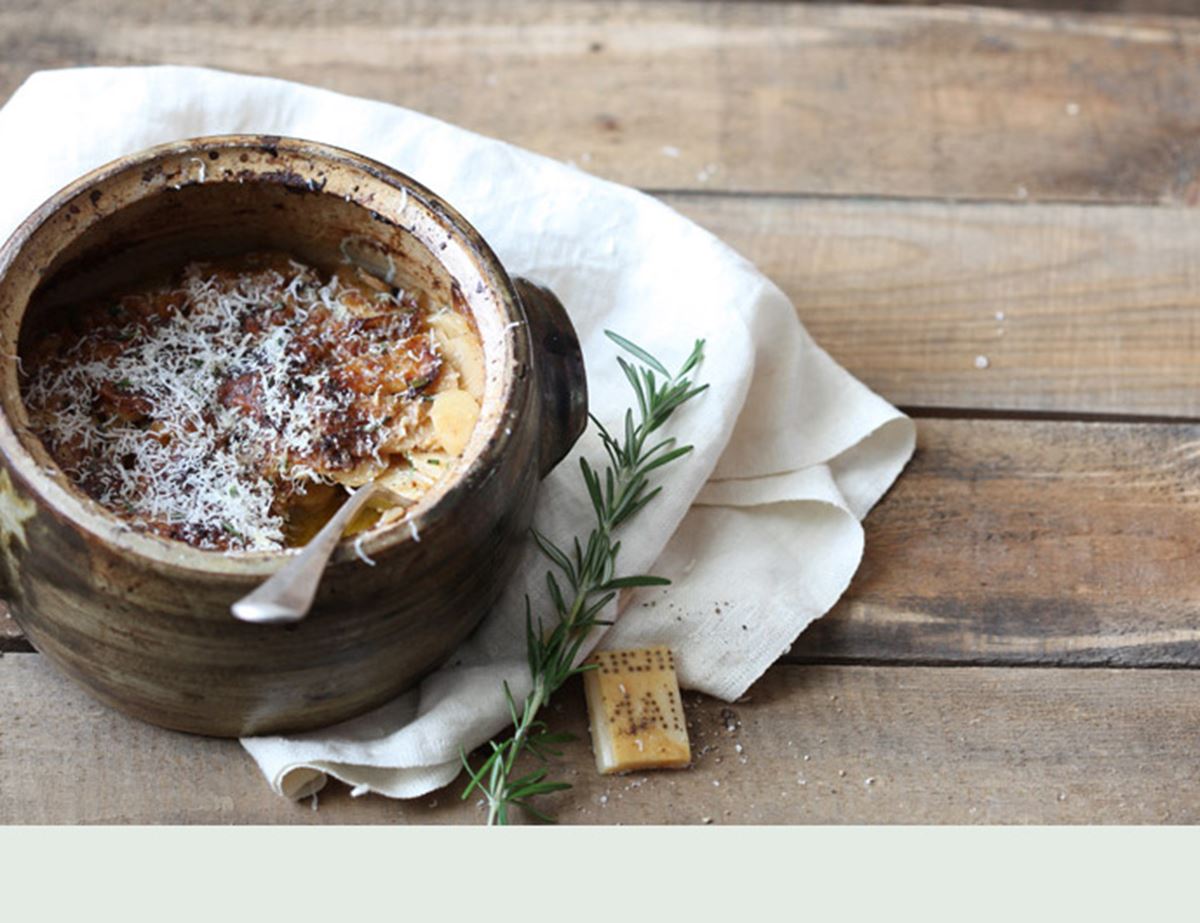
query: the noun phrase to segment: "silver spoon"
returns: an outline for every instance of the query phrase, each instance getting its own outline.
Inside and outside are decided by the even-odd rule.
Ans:
[[[317,534],[290,560],[254,591],[234,603],[231,608],[234,616],[243,621],[262,624],[284,624],[302,620],[310,610],[325,566],[349,522],[380,488],[374,480],[357,488]],[[411,503],[393,495],[393,499],[406,506]]]

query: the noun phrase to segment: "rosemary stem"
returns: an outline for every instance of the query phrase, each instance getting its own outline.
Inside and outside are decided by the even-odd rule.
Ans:
[[[498,785],[501,771],[505,779],[509,778],[534,720],[547,699],[544,681],[538,677],[530,694],[526,697],[519,722],[512,736],[506,744],[507,752],[493,764],[492,781],[488,795],[488,812],[487,823],[490,827],[496,823],[499,812],[507,800],[506,786]]]
[[[505,691],[513,721],[511,736],[491,744],[491,753],[479,771],[473,770],[465,753],[461,757],[472,779],[461,797],[465,798],[478,787],[487,798],[487,824],[508,824],[510,807],[518,806],[543,820],[552,820],[529,804],[532,798],[570,787],[567,783],[546,781],[546,766],[516,778],[514,767],[525,750],[545,762],[568,735],[550,733],[538,714],[568,678],[588,668],[578,665],[588,633],[602,623],[599,611],[623,589],[666,585],[667,580],[648,575],[614,577],[620,542],[614,543],[614,534],[661,491],[661,486],[651,489],[647,474],[687,454],[692,446],[676,447],[670,437],[646,453],[646,440],[681,406],[708,386],[692,387],[690,376],[702,361],[704,341],[697,341],[690,356],[674,376],[644,349],[607,330],[608,337],[637,360],[637,365],[618,359],[635,392],[638,404],[625,415],[624,442],[596,421],[609,463],[595,470],[585,461],[580,462],[596,517],[586,543],[575,537],[573,555],[534,530],[534,538],[555,567],[546,574],[557,623],[546,629],[532,618],[527,597],[527,639],[531,686],[519,709],[506,684]],[[571,593],[569,605],[558,580],[565,579]]]

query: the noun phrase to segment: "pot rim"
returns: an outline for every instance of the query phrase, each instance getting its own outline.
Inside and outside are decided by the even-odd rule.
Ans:
[[[472,482],[487,476],[506,451],[517,429],[518,385],[526,379],[531,365],[530,336],[525,312],[510,276],[479,232],[446,200],[407,174],[371,158],[322,142],[268,134],[226,134],[195,137],[161,144],[119,158],[90,171],[59,190],[34,210],[0,247],[0,280],[5,278],[34,235],[73,204],[116,177],[173,158],[243,149],[310,158],[313,163],[343,167],[402,195],[402,212],[415,203],[455,241],[476,265],[495,298],[503,323],[502,358],[499,394],[484,396],[484,410],[490,404],[501,408],[484,440],[467,446],[467,456],[450,481],[434,488],[413,507],[410,516],[381,529],[372,529],[356,539],[343,538],[330,564],[355,557],[355,543],[370,558],[419,541],[419,533],[432,527],[469,494]],[[234,552],[200,549],[181,541],[135,530],[129,523],[85,494],[43,449],[51,467],[49,472],[28,449],[25,440],[40,441],[26,426],[23,439],[0,398],[0,455],[41,507],[102,543],[108,550],[138,559],[139,563],[162,572],[201,574],[237,578],[265,578],[298,549]],[[15,401],[23,405],[17,370],[17,343],[0,355],[0,387],[15,387]],[[353,199],[379,220],[403,226],[391,201]],[[145,197],[190,185],[230,181],[222,178],[203,178],[170,183],[165,181],[145,188]],[[0,481],[0,514],[8,502],[22,503],[10,495],[18,486]],[[462,289],[473,315],[484,302]],[[324,187],[306,185],[306,192],[324,196]],[[28,304],[28,298],[19,308],[18,330]],[[426,246],[438,262],[445,263],[437,251]],[[268,182],[262,175],[255,175],[256,182]]]

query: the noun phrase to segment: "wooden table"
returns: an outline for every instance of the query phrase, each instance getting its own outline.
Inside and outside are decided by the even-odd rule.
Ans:
[[[397,1],[384,13],[365,0],[254,3],[8,2],[0,7],[0,98],[36,68],[103,63],[199,63],[290,78],[407,105],[651,191],[738,248],[788,291],[809,331],[849,370],[919,419],[919,450],[907,472],[867,521],[867,556],[846,598],[736,705],[687,695],[696,760],[690,772],[599,778],[584,741],[559,770],[576,787],[547,803],[568,823],[991,822],[1200,822],[1200,260],[1200,20],[1156,14],[1191,8],[1185,1],[1090,3],[1121,14],[1015,12],[1002,9],[719,2]],[[239,745],[158,731],[97,706],[40,660],[10,622],[3,622],[0,667],[0,822],[479,822],[480,810],[450,789],[412,803],[353,798],[333,784],[314,810],[273,796]],[[564,727],[584,732],[581,695],[572,688],[552,717]]]

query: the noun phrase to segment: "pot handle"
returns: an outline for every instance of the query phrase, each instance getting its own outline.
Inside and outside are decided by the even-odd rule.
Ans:
[[[539,447],[540,476],[544,477],[568,453],[587,426],[588,401],[585,369],[579,340],[561,301],[548,289],[525,278],[515,278],[513,282],[528,320],[533,348],[536,378],[541,404],[541,433]]]

